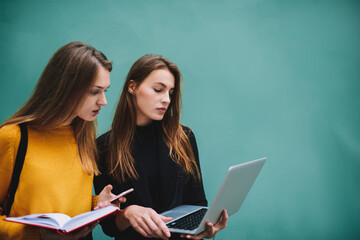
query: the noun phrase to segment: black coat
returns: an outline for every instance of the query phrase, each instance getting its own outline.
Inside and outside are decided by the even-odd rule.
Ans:
[[[188,177],[183,171],[180,166],[175,163],[170,157],[168,148],[162,139],[162,132],[159,123],[155,122],[152,126],[154,130],[154,138],[156,141],[158,167],[159,193],[159,198],[161,202],[153,203],[148,185],[146,181],[146,169],[137,159],[138,154],[136,149],[136,143],[133,151],[133,155],[135,159],[135,167],[139,176],[138,180],[130,180],[125,183],[119,184],[106,172],[106,161],[108,153],[107,149],[108,145],[110,132],[108,132],[98,138],[97,141],[99,152],[99,168],[102,174],[95,177],[94,181],[95,191],[98,195],[104,187],[110,183],[113,187],[112,193],[118,194],[130,188],[134,188],[134,191],[126,196],[127,202],[121,205],[122,209],[134,204],[152,208],[159,213],[180,205],[186,204],[206,206],[207,202],[204,191],[202,181],[196,180],[192,177]],[[111,217],[101,222],[102,227],[105,234],[115,237],[115,239],[129,240],[140,239],[150,239],[143,237],[131,227],[123,231],[117,230],[115,223],[114,217]],[[189,138],[195,157],[196,162],[200,170],[198,151],[195,136],[189,128],[183,127]],[[172,234],[172,239],[177,239],[177,234]]]

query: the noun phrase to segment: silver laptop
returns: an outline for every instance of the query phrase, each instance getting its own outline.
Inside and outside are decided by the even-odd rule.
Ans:
[[[229,216],[230,216],[239,210],[249,191],[263,166],[266,160],[266,158],[259,159],[233,166],[229,168],[227,175],[214,199],[209,208],[203,206],[187,205],[182,205],[162,213],[160,214],[167,217],[173,217],[172,221],[168,222],[167,226],[171,232],[190,234],[197,234],[203,232],[206,228],[205,224],[207,221],[215,225],[220,220],[221,216],[222,210],[226,209]]]

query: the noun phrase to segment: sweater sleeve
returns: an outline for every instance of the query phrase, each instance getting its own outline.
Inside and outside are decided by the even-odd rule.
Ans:
[[[6,217],[3,212],[2,208],[7,198],[8,190],[10,184],[15,160],[17,152],[18,145],[20,141],[20,128],[16,125],[4,125],[0,130],[0,177],[1,181],[0,188],[0,203],[1,207],[0,212],[1,212],[0,223],[0,239],[20,239],[21,237],[22,230],[24,227],[24,225],[3,221]]]

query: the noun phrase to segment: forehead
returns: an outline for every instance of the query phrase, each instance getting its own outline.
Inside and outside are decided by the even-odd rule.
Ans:
[[[106,68],[101,66],[102,67],[98,67],[97,71],[93,84],[93,86],[106,87],[108,87],[110,84],[110,73]]]
[[[175,80],[173,74],[167,69],[155,69],[157,70],[153,70],[144,80],[143,83],[147,85],[152,85],[156,84],[163,85],[168,88],[174,88],[175,84]]]

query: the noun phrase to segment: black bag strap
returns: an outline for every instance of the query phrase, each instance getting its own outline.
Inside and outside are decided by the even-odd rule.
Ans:
[[[18,186],[19,180],[20,175],[22,170],[25,157],[27,149],[28,141],[28,135],[26,125],[25,123],[20,123],[19,126],[20,126],[21,136],[16,158],[13,172],[9,189],[8,193],[9,197],[4,210],[5,215],[9,215],[14,199],[15,194]]]

